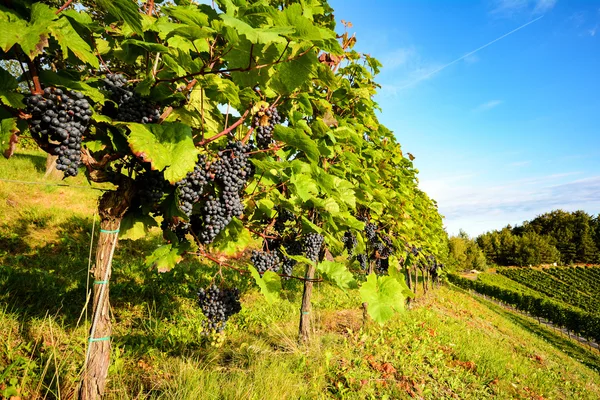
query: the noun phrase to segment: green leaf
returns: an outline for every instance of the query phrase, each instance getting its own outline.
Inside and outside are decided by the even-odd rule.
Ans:
[[[63,54],[63,58],[67,58],[69,49],[77,58],[97,69],[99,66],[99,62],[97,58],[93,53],[91,48],[86,41],[82,39],[72,26],[68,18],[64,17],[49,25],[50,31],[61,47]]]
[[[359,290],[362,301],[367,303],[367,307],[368,313],[375,321],[381,325],[390,320],[395,312],[403,311],[405,298],[402,292],[402,287],[398,281],[392,277],[388,276],[377,277],[374,272],[367,277],[367,281],[363,284]]]
[[[149,233],[149,228],[158,226],[156,220],[149,215],[145,215],[138,212],[128,212],[123,219],[120,226],[119,239],[123,239],[136,240],[146,238]]]
[[[326,276],[329,280],[334,281],[336,285],[342,289],[356,288],[357,286],[356,282],[352,274],[346,267],[344,264],[332,261],[325,260],[317,264],[317,270]]]
[[[18,131],[17,122],[17,118],[1,119],[0,122],[0,153],[4,154],[4,156],[8,158],[12,155],[11,146],[15,141],[15,136]]]
[[[254,28],[245,22],[230,15],[222,14],[220,16],[226,26],[233,28],[239,35],[245,36],[248,41],[255,44],[260,43],[265,44],[274,42],[284,43],[287,41],[279,35],[292,32],[292,29],[284,27],[279,27],[267,29]]]
[[[279,301],[281,289],[281,277],[272,271],[266,271],[261,278],[257,270],[252,266],[249,266],[249,271],[259,287],[261,292],[269,304],[273,304],[274,302]]]
[[[245,249],[255,242],[249,230],[245,229],[243,223],[235,217],[217,237],[213,243],[212,248],[213,252],[219,252],[229,256],[241,253]]]
[[[319,188],[317,184],[310,176],[303,174],[295,174],[291,176],[289,181],[294,193],[304,202],[306,202],[319,194]]]
[[[279,125],[277,125],[274,130],[274,138],[285,143],[300,151],[304,152],[309,159],[315,162],[318,162],[320,154],[316,143],[301,129],[296,129]]]
[[[139,35],[143,37],[142,23],[142,19],[137,3],[129,0],[97,0],[96,5],[112,16],[127,23],[132,30]]]
[[[105,99],[106,99],[103,93],[99,90],[82,81],[73,80],[69,77],[59,74],[49,70],[40,71],[40,79],[47,84],[66,87],[66,88],[82,92],[85,96],[89,97],[93,101],[99,103],[104,103]]]
[[[151,42],[147,42],[139,40],[133,39],[128,39],[120,43],[124,46],[130,45],[138,47],[150,52],[167,52],[169,51],[168,47],[157,43]]]
[[[145,261],[145,265],[150,268],[156,268],[158,272],[162,273],[170,271],[173,268],[182,260],[182,256],[179,253],[178,249],[173,247],[170,243],[159,247],[153,253],[146,257]]]
[[[129,123],[127,125],[131,131],[128,140],[132,152],[144,162],[150,162],[153,170],[164,170],[165,179],[173,184],[184,178],[189,171],[193,170],[199,153],[193,143],[191,130],[189,126],[176,122],[171,122],[160,125]]]
[[[312,75],[314,75],[316,69],[316,65],[318,62],[315,51],[309,51],[308,53],[299,58],[279,64],[275,68],[275,73],[270,82],[271,87],[280,94],[287,94],[291,93],[296,89],[307,82]]]
[[[406,297],[410,297],[414,298],[415,296],[406,283],[404,272],[401,269],[400,263],[396,256],[390,256],[389,261],[389,265],[388,272],[389,276],[395,279],[400,285],[402,289],[402,294]]]
[[[16,79],[7,71],[0,67],[0,101],[6,105],[15,108],[19,109],[25,106],[22,101],[24,97],[22,94],[15,92],[18,87],[18,83]]]

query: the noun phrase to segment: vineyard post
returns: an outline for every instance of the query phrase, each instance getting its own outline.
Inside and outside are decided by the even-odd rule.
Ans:
[[[363,312],[363,326],[368,320],[368,304],[367,302],[363,302],[362,304]],[[368,276],[373,273],[374,269],[374,262],[372,261],[369,262],[369,267],[367,271],[367,276]]]
[[[310,313],[311,309],[311,297],[314,283],[313,281],[316,269],[316,262],[312,262],[307,265],[302,300],[299,328],[299,343],[305,343],[309,340],[311,327],[311,317]]]
[[[91,400],[100,399],[104,394],[110,359],[110,339],[112,332],[110,314],[109,285],[113,255],[118,241],[118,234],[122,219],[129,206],[134,193],[133,181],[125,180],[116,191],[107,192],[101,197],[98,209],[101,220],[100,227],[100,233],[97,244],[95,265],[93,270],[94,284],[94,293],[92,323],[89,334],[88,347],[79,390],[79,399],[84,400]]]

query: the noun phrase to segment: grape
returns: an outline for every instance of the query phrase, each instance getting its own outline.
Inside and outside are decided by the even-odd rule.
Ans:
[[[189,172],[184,179],[175,183],[179,190],[178,195],[179,206],[184,213],[189,216],[192,214],[193,204],[198,202],[200,200],[200,196],[204,190],[204,186],[208,183],[209,179],[208,172],[206,168],[205,156],[200,155],[193,171]]]
[[[274,227],[275,229],[278,233],[282,233],[285,229],[285,223],[289,221],[294,221],[295,217],[293,213],[287,209],[283,208],[280,208],[277,217]]]
[[[417,256],[419,254],[419,250],[416,246],[412,246],[411,251],[414,256]]]
[[[346,231],[343,238],[342,237],[342,241],[344,244],[346,249],[347,249],[349,257],[350,256],[352,256],[353,252],[354,249],[357,244],[357,240],[356,236],[349,231]]]
[[[154,205],[160,201],[168,186],[165,180],[162,172],[151,170],[142,172],[137,178],[136,182],[138,186],[138,191],[142,204]]]
[[[367,256],[364,254],[358,254],[356,257],[356,258],[360,265],[363,270],[367,270],[368,263]]]
[[[81,158],[81,144],[83,135],[86,131],[93,113],[91,105],[81,92],[70,91],[67,95],[62,89],[51,87],[44,89],[43,93],[30,96],[26,98],[27,112],[32,116],[29,123],[30,132],[36,140],[55,145],[52,153],[58,156],[56,168],[64,173],[65,177],[78,175],[78,168],[82,165]]]
[[[253,124],[256,134],[256,139],[258,147],[262,149],[267,149],[272,142],[272,134],[275,125],[281,123],[281,119],[276,108],[274,107],[266,108],[265,106],[261,106],[260,110],[254,115]]]
[[[204,323],[204,333],[222,332],[224,330],[226,323],[230,316],[235,314],[241,311],[241,305],[239,299],[239,292],[237,288],[229,289],[227,288],[221,289],[213,285],[205,289],[201,288],[198,293],[198,303],[207,319]]]
[[[244,210],[240,195],[248,181],[254,173],[254,166],[249,161],[247,153],[251,151],[252,143],[245,144],[239,141],[235,142],[229,142],[226,148],[218,153],[218,159],[208,166],[206,170],[209,182],[219,189],[219,195],[210,195],[204,205],[202,215],[191,216],[192,228],[202,243],[207,244],[213,242],[216,237],[231,221],[233,217],[239,217]]]
[[[161,115],[160,108],[157,104],[142,97],[135,91],[135,87],[131,85],[127,85],[127,80],[120,74],[108,74],[104,80],[106,90],[111,91],[111,98],[117,105],[117,111],[112,113],[110,108],[105,109],[105,113],[112,116],[115,120],[128,122],[149,123],[155,123],[159,121]]]
[[[388,273],[389,265],[389,259],[385,258],[385,259],[381,258],[377,258],[375,261],[375,269],[376,273],[380,275],[384,275]]]
[[[322,235],[315,233],[310,233],[304,238],[303,247],[303,251],[308,259],[312,261],[318,261],[319,255],[324,239]]]
[[[367,223],[365,226],[364,231],[368,241],[374,243],[377,238],[376,225],[371,223]]]
[[[258,272],[262,275],[268,270],[275,272],[278,272],[280,268],[280,261],[279,257],[276,252],[270,253],[262,251],[252,250],[251,261]]]
[[[297,261],[288,257],[284,256],[282,256],[282,273],[285,275],[291,276],[293,271],[294,266],[297,264]],[[288,279],[290,278],[283,277],[283,279]]]

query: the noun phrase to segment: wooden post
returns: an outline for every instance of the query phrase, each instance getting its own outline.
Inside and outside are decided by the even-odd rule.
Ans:
[[[100,233],[96,253],[96,263],[93,271],[94,285],[93,314],[87,353],[79,389],[79,400],[94,400],[101,399],[104,393],[110,360],[110,339],[112,332],[110,316],[109,285],[113,255],[118,241],[118,233],[122,219],[129,206],[134,194],[133,182],[129,180],[124,180],[115,191],[107,192],[101,197],[99,205],[100,225]]]
[[[304,343],[308,341],[310,337],[311,323],[311,317],[310,313],[311,309],[311,303],[310,301],[314,283],[313,281],[316,269],[315,261],[307,266],[305,277],[307,279],[304,283],[304,288],[302,300],[299,330],[299,342]]]

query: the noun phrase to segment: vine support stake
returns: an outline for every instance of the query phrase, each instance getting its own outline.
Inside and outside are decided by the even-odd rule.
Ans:
[[[95,266],[93,270],[95,283],[94,287],[92,324],[89,334],[89,341],[79,389],[79,400],[94,400],[101,399],[104,394],[110,361],[110,339],[112,332],[110,314],[109,287],[113,255],[118,241],[118,233],[122,219],[129,206],[134,194],[133,181],[124,178],[116,191],[107,192],[101,197],[98,209],[101,221],[100,226],[100,233],[97,244]]]
[[[316,269],[316,261],[307,266],[304,284],[304,290],[303,292],[299,327],[299,343],[307,343],[310,337],[311,323],[311,317],[310,313],[311,309],[311,305],[310,301],[314,284],[314,277]]]

